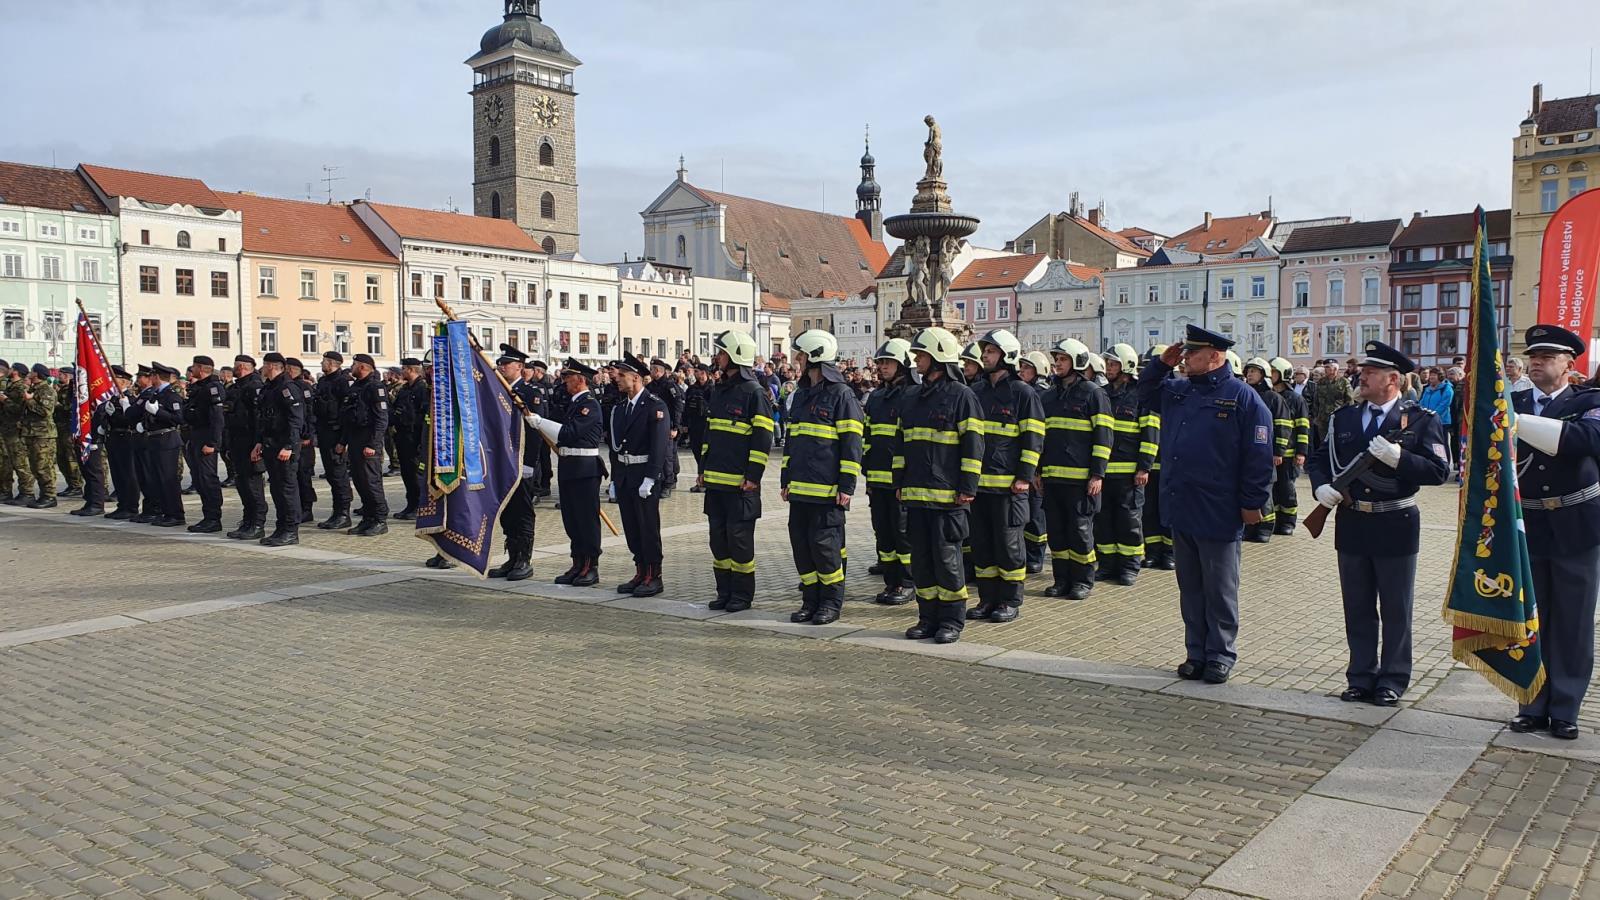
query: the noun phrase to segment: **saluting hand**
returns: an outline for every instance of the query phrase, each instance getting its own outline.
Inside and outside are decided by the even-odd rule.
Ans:
[[[1162,354],[1160,358],[1163,363],[1169,367],[1175,368],[1181,362],[1183,355],[1183,348],[1181,343],[1174,343],[1167,348]]]

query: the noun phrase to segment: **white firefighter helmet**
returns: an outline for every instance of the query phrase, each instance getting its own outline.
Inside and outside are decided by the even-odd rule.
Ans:
[[[817,329],[810,329],[797,336],[792,343],[793,349],[806,355],[808,363],[833,363],[837,361],[838,347],[837,340],[831,333]]]
[[[753,366],[757,348],[754,340],[749,334],[729,329],[717,335],[713,342],[714,350],[726,352],[734,365],[745,367]]]

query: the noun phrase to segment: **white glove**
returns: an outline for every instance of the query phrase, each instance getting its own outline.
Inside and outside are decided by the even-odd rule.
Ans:
[[[1340,505],[1344,499],[1340,492],[1331,485],[1321,485],[1315,489],[1315,498],[1320,504],[1331,509]]]
[[[536,470],[533,467],[524,465],[525,466],[521,466],[521,474],[522,478],[527,479],[533,478],[536,474]]]
[[[525,413],[523,419],[528,426],[537,430],[542,419],[542,417],[534,413]]]
[[[609,483],[607,489],[608,496],[610,500],[615,501],[616,499],[616,485],[614,481]]]
[[[160,408],[159,404],[156,401],[153,400],[144,402],[144,408],[148,413],[153,415],[159,412]]]
[[[655,484],[655,479],[651,478],[646,478],[641,483],[638,491],[640,499],[648,499]]]
[[[131,405],[131,403],[128,397],[125,395],[119,398],[120,408],[125,411],[129,409]]]
[[[560,423],[536,415],[537,422],[533,423],[535,428],[543,434],[553,443],[559,442],[561,427]]]
[[[1531,415],[1518,415],[1516,419],[1517,436],[1540,452],[1553,456],[1558,453],[1563,432],[1564,424],[1561,420]]]
[[[1374,458],[1392,468],[1397,468],[1401,455],[1401,448],[1380,435],[1375,437],[1369,442],[1368,451]]]
[[[145,430],[144,424],[141,422],[136,424],[136,432],[142,434]]]

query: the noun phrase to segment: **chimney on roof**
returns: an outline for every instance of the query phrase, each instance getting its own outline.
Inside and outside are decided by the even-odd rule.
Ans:
[[[1082,218],[1083,210],[1079,192],[1075,191],[1069,195],[1069,203],[1068,212],[1070,216]]]
[[[1098,207],[1088,211],[1088,221],[1093,225],[1100,226],[1102,222],[1103,208]]]
[[[1272,215],[1272,213],[1270,209],[1264,210],[1259,213],[1259,218],[1263,220],[1270,219]]]
[[[1540,113],[1542,106],[1542,92],[1543,88],[1542,83],[1536,83],[1532,89],[1532,97],[1530,115],[1535,117]]]
[[[1420,219],[1423,214],[1419,211],[1413,211],[1412,221],[1413,223]]]
[[[1209,210],[1204,213],[1203,231],[1208,231],[1211,229],[1213,218],[1212,214]]]

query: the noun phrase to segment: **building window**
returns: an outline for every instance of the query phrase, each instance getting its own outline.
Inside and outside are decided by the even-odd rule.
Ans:
[[[1235,299],[1235,280],[1231,277],[1225,277],[1220,280],[1220,299],[1227,300]]]
[[[1405,310],[1419,310],[1422,306],[1421,296],[1422,292],[1420,285],[1409,285],[1402,287],[1401,293],[1401,308]]]
[[[225,298],[229,296],[229,276],[227,272],[217,271],[211,272],[211,296],[217,298]]]
[[[1324,354],[1332,356],[1340,356],[1349,353],[1346,327],[1342,324],[1335,323],[1324,326]]]
[[[19,310],[4,310],[4,327],[3,332],[5,340],[23,340],[25,336],[25,329],[23,312]],[[147,324],[155,320],[142,320]]]
[[[607,354],[609,346],[609,335],[605,333],[601,333],[596,336],[597,346],[597,353],[603,356]]]
[[[13,278],[24,278],[23,257],[19,254],[4,254],[3,259],[3,273],[4,277]],[[141,267],[141,274],[144,268]]]
[[[351,326],[347,323],[335,325],[333,338],[334,342],[334,349],[346,356],[352,354],[352,339]]]
[[[196,346],[196,331],[195,322],[191,320],[178,320],[176,324],[177,346],[181,347],[192,348]]]
[[[500,164],[500,142],[498,137],[491,137],[489,143],[489,165],[496,166]]]
[[[494,218],[501,218],[501,200],[498,192],[492,192],[490,200],[490,216]]]
[[[185,269],[177,269],[175,273],[175,293],[182,296],[193,296],[195,292],[195,282],[193,270]]]
[[[553,238],[546,236],[541,243],[541,247],[544,253],[548,255],[554,255],[556,252],[556,245]]]
[[[1302,357],[1311,355],[1311,340],[1310,327],[1306,325],[1295,325],[1290,330],[1290,355]]]
[[[1158,303],[1160,298],[1159,286],[1155,284],[1149,284],[1147,287],[1147,303]]]
[[[213,322],[212,327],[211,340],[214,347],[225,348],[230,346],[231,326],[226,322]]]
[[[495,332],[493,328],[489,327],[484,327],[480,329],[481,337],[481,343],[487,347],[497,347],[497,343],[495,339]]]
[[[608,307],[606,295],[597,295],[597,312],[607,312]]]
[[[519,282],[508,280],[507,285],[508,302],[514,304],[519,303]]]
[[[1380,278],[1376,275],[1365,275],[1363,279],[1363,287],[1362,306],[1371,307],[1378,305],[1380,294]]]
[[[670,318],[674,320],[678,319],[678,315],[679,309],[674,305],[669,308]]]
[[[529,306],[539,306],[539,297],[537,291],[537,284],[531,282],[527,284],[527,302]]]
[[[263,352],[277,352],[278,346],[277,323],[273,321],[261,321],[259,325],[259,349]]]
[[[1303,280],[1297,280],[1293,282],[1293,305],[1295,309],[1305,309],[1309,308],[1309,281]]]
[[[160,319],[141,319],[141,346],[159,346],[161,342],[161,330]]]
[[[1558,197],[1559,179],[1547,179],[1540,182],[1540,213],[1550,213],[1555,211],[1558,205]]]
[[[218,237],[218,251],[223,253],[227,252],[227,243],[226,238],[222,238]]]
[[[303,299],[316,299],[316,274],[314,270],[300,270],[300,297]]]
[[[263,267],[259,269],[258,280],[258,291],[260,295],[267,297],[276,297],[275,276],[275,268],[271,267]]]
[[[42,255],[39,257],[40,263],[40,278],[51,280],[62,280],[62,273],[61,258],[56,256],[46,256]]]
[[[376,303],[381,301],[380,292],[381,283],[379,275],[369,274],[365,276],[365,300],[369,303]]]
[[[569,352],[571,344],[571,332],[563,330],[559,332],[559,348],[560,352]]]
[[[460,282],[460,294],[459,299],[466,301],[472,300],[472,279],[469,277],[461,277]]]
[[[746,307],[740,307],[740,321],[743,323],[748,323],[749,319],[749,309]],[[868,332],[870,334],[870,324]]]
[[[19,221],[10,219],[0,220],[0,234],[20,234],[22,229]]]
[[[1569,185],[1568,198],[1574,197],[1582,193],[1587,190],[1587,181],[1586,176],[1569,177]]]
[[[301,331],[301,353],[307,355],[313,355],[318,353],[319,341],[318,336],[319,324],[315,322],[302,322]]]
[[[383,356],[383,326],[379,324],[368,324],[366,331],[366,353],[375,356]]]
[[[1460,306],[1460,283],[1447,283],[1440,286],[1439,303],[1439,308],[1455,308]]]
[[[410,326],[411,341],[410,345],[413,350],[423,350],[425,345],[425,330],[423,325],[414,325]]]
[[[555,156],[552,144],[547,140],[542,142],[539,151],[539,164],[542,166],[553,166],[555,163]]]
[[[1130,301],[1130,291],[1128,286],[1124,285],[1119,285],[1117,291],[1117,304],[1122,305],[1127,305]]]
[[[1084,300],[1081,298],[1074,298],[1074,312],[1082,312],[1084,308]],[[1057,311],[1060,311],[1058,306]]]
[[[587,311],[589,307],[589,299],[587,294],[580,294],[578,296],[578,307],[579,311]]]
[[[686,236],[679,234],[676,239],[677,256],[680,260],[685,259],[687,255],[687,249]]]
[[[65,339],[65,313],[60,310],[47,310],[42,313],[42,330],[45,340],[58,341]]]
[[[542,194],[540,201],[540,214],[543,219],[554,219],[556,215],[555,199],[552,193],[546,192]]]
[[[631,337],[623,337],[623,348],[625,354],[630,354],[633,352],[632,339]]]
[[[80,260],[80,281],[87,283],[98,283],[100,280],[100,268],[98,259],[85,258]]]
[[[493,287],[494,283],[492,279],[488,278],[481,279],[481,301],[486,302],[493,302]]]
[[[332,278],[332,286],[333,290],[332,299],[337,302],[348,302],[349,298],[349,292],[348,273],[334,272]]]
[[[559,297],[559,308],[564,310],[570,308],[570,296],[568,292],[560,292]]]
[[[520,335],[518,329],[514,328],[509,328],[507,334],[507,345],[515,349],[520,348]]]
[[[1257,353],[1264,352],[1265,348],[1265,323],[1262,321],[1251,321],[1249,324],[1249,346],[1252,351]]]
[[[1438,353],[1442,355],[1451,355],[1460,353],[1461,342],[1460,338],[1461,330],[1454,328],[1443,328],[1438,331]]]
[[[141,293],[159,293],[159,269],[154,266],[140,266],[139,271],[140,289]]]
[[[699,318],[703,319],[709,319],[710,315],[709,310],[709,305],[703,302],[699,304]]]
[[[988,319],[988,300],[983,298],[975,300],[975,320],[982,321]],[[720,314],[720,307],[718,311]]]
[[[60,238],[60,229],[58,225],[47,223],[40,223],[38,229],[40,237],[45,238]]]
[[[1360,326],[1361,347],[1373,341],[1382,340],[1382,326],[1375,323],[1367,323]]]
[[[1254,299],[1261,299],[1266,297],[1266,281],[1265,276],[1256,275],[1251,277],[1251,285],[1250,296]]]
[[[78,240],[82,242],[99,242],[98,229],[93,227],[81,226],[78,229]]]
[[[148,247],[151,243],[151,235],[149,229],[142,229],[140,233],[141,235],[141,244]]]
[[[445,276],[438,274],[433,276],[433,297],[440,300],[444,299],[445,293]]]
[[[1344,280],[1341,278],[1334,278],[1329,280],[1328,287],[1328,307],[1331,309],[1338,309],[1343,307],[1344,303]]]
[[[414,272],[410,274],[410,296],[420,298],[422,295],[422,274]]]
[[[177,234],[177,247],[181,249],[191,249],[191,237],[188,231],[179,231]]]

